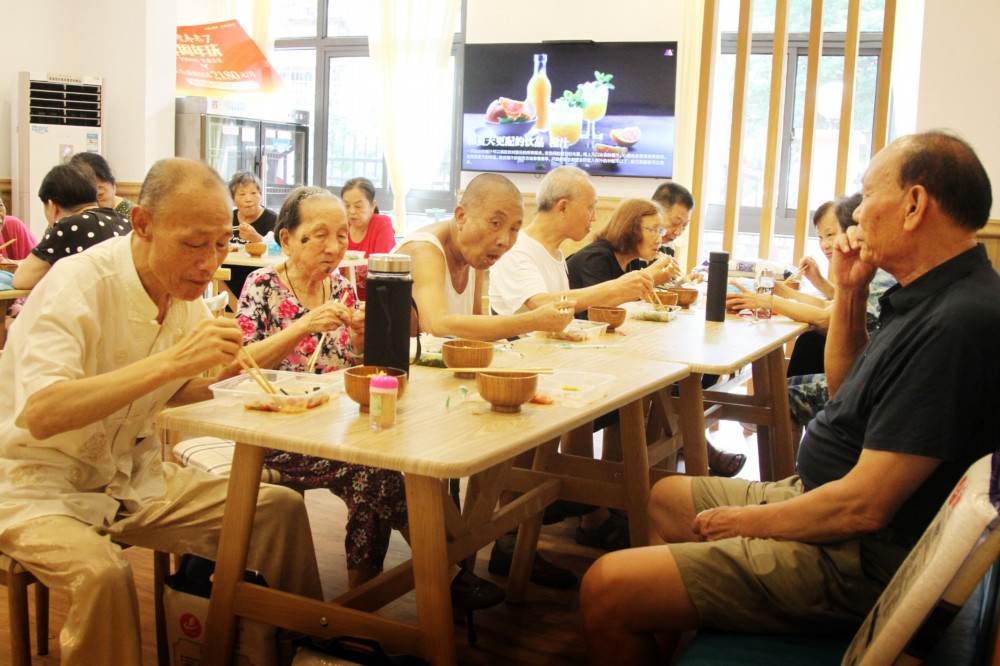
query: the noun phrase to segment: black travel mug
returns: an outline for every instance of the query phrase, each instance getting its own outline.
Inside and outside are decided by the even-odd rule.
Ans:
[[[384,254],[372,254],[369,258],[366,288],[365,320],[365,365],[394,367],[409,372],[409,346],[412,294],[412,278],[410,274],[410,257],[406,255]]]
[[[726,308],[726,295],[728,283],[728,266],[729,256],[728,252],[711,252],[709,258],[708,281],[706,311],[706,321],[712,321],[721,322],[725,320]]]

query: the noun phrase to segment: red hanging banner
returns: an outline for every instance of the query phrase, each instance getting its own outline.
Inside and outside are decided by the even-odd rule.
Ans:
[[[250,95],[269,95],[280,91],[284,85],[280,76],[273,68],[259,48],[236,20],[190,26],[177,26],[176,51],[177,55],[176,94],[226,98],[243,97]]]

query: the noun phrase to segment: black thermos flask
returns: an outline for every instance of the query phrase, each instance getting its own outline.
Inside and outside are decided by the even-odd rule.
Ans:
[[[365,356],[364,361],[366,365],[386,366],[409,371],[409,344],[411,317],[412,278],[410,274],[410,259],[409,255],[385,254],[371,254],[369,258],[366,288],[365,320]]]
[[[726,297],[728,282],[728,264],[729,256],[728,252],[711,252],[709,258],[708,281],[706,311],[706,320],[720,322],[725,321],[726,307]]]

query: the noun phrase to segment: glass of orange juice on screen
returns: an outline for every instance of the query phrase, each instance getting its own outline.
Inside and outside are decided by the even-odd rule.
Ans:
[[[534,128],[540,132],[548,131],[548,119],[552,87],[546,72],[547,54],[534,54],[534,73],[527,85],[526,100],[534,107],[537,118]]]
[[[553,102],[549,110],[549,146],[558,146],[560,150],[560,162],[566,164],[566,148],[575,144],[581,139],[584,108],[577,106],[573,106],[562,98]]]
[[[585,138],[592,141],[602,138],[603,135],[596,133],[595,128],[596,122],[602,119],[607,114],[608,96],[609,89],[595,82],[587,82],[579,87],[586,106],[583,110],[583,119],[587,121],[587,126]]]

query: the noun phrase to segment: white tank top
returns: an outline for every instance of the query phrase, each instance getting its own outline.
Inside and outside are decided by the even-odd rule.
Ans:
[[[449,314],[458,314],[469,315],[473,314],[473,310],[475,294],[475,273],[472,266],[468,267],[468,281],[464,292],[458,292],[454,286],[447,268],[447,258],[443,247],[438,237],[428,232],[416,231],[407,236],[391,251],[396,254],[400,247],[411,242],[428,242],[435,246],[445,259],[445,270],[444,281],[445,299]]]

